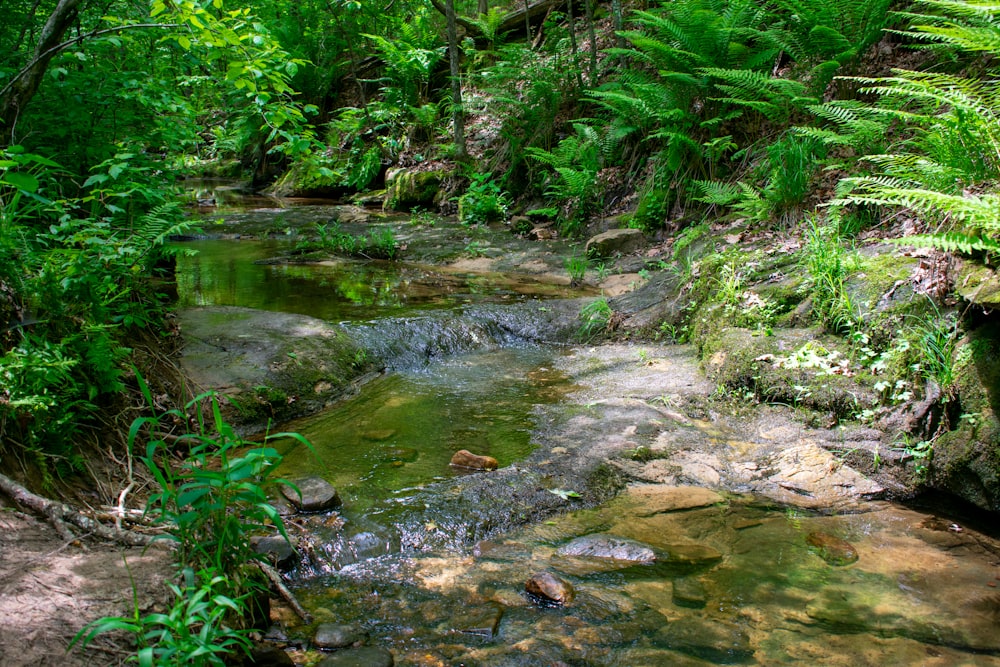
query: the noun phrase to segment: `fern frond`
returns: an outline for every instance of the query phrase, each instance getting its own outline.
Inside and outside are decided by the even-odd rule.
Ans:
[[[947,252],[958,252],[966,254],[971,254],[975,252],[987,252],[996,253],[1000,252],[1000,241],[991,238],[975,235],[964,234],[959,232],[942,232],[944,233],[915,235],[897,238],[888,239],[889,243],[918,247],[934,248]]]
[[[143,240],[149,248],[155,248],[161,246],[172,236],[179,235],[191,230],[194,226],[194,222],[183,217],[183,212],[178,202],[168,202],[157,206],[145,214],[139,217],[137,226],[133,232],[133,236]]]

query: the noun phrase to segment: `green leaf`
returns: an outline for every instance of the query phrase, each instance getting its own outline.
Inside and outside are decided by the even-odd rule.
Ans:
[[[27,192],[32,193],[36,192],[39,186],[38,179],[29,174],[14,172],[8,172],[2,176],[2,181],[14,187]]]

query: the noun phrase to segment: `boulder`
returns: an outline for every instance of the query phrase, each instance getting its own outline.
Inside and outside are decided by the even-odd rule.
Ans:
[[[423,171],[418,172],[402,169],[388,171],[386,176],[387,186],[384,208],[395,210],[409,210],[417,206],[428,207],[434,204],[440,190],[440,184],[447,173],[439,170]]]
[[[317,667],[391,667],[395,664],[393,654],[386,649],[378,647],[362,647],[339,650],[318,663]]]
[[[830,565],[841,566],[852,564],[858,560],[859,556],[854,546],[842,539],[827,533],[817,531],[809,533],[806,539],[807,544],[814,548],[817,554]]]
[[[491,456],[479,455],[474,454],[466,450],[460,450],[454,454],[450,462],[450,465],[457,467],[475,470],[484,470],[489,471],[496,470],[498,466],[497,460]]]
[[[301,512],[320,512],[338,507],[341,503],[339,496],[335,488],[324,479],[315,476],[291,481],[297,489],[285,483],[281,487],[282,494]]]
[[[588,240],[585,247],[587,257],[594,258],[605,258],[617,255],[628,254],[638,250],[644,245],[645,239],[641,230],[626,228],[624,229],[615,229],[604,232],[593,237]]]
[[[367,633],[353,625],[330,623],[322,623],[316,629],[313,642],[316,647],[323,649],[337,649],[362,645],[367,639]]]
[[[525,584],[525,589],[528,594],[545,604],[557,606],[565,606],[573,600],[575,592],[570,583],[549,572],[541,572],[533,575]]]

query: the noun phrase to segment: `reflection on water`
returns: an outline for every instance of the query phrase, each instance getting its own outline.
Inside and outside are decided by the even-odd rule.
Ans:
[[[461,473],[448,465],[454,452],[463,449],[495,457],[502,467],[525,457],[533,448],[529,437],[534,424],[533,412],[536,405],[553,402],[560,397],[559,385],[569,383],[546,374],[545,365],[554,353],[539,347],[521,347],[445,359],[431,366],[387,375],[366,384],[356,397],[319,414],[282,427],[302,434],[313,444],[314,451],[290,441],[279,474],[291,478],[319,474],[337,487],[353,517],[384,510],[386,500],[404,495],[416,487]]]
[[[307,315],[330,321],[362,320],[402,316],[430,308],[447,308],[480,303],[510,303],[532,298],[550,298],[570,296],[573,292],[565,286],[540,282],[524,276],[514,277],[497,274],[449,273],[423,266],[394,262],[364,262],[344,259],[307,264],[265,261],[290,249],[288,241],[207,240],[184,243],[180,248],[194,250],[196,254],[179,256],[177,274],[180,307],[221,305],[237,306]]]

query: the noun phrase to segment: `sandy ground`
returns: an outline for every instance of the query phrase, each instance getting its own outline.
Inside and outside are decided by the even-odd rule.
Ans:
[[[0,498],[0,665],[7,667],[58,665],[62,667],[113,665],[123,664],[128,652],[128,644],[123,637],[101,636],[85,650],[78,648],[68,654],[67,649],[74,635],[89,622],[104,616],[132,616],[136,603],[143,615],[171,597],[166,584],[174,570],[168,550],[161,548],[125,548],[89,540],[82,545],[65,543],[45,522],[16,510]]]

